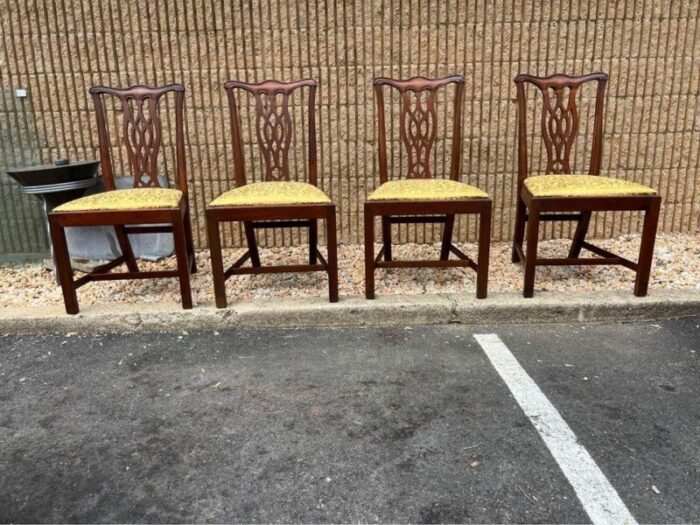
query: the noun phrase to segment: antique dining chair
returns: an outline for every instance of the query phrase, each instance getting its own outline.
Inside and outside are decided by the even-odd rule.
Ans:
[[[92,87],[90,91],[95,105],[102,175],[105,191],[77,199],[57,207],[49,215],[50,232],[56,260],[58,277],[61,285],[67,314],[76,314],[79,310],[76,289],[90,281],[178,277],[183,309],[192,308],[189,274],[196,271],[188,202],[183,121],[185,87],[176,83],[162,87],[135,86],[128,88]],[[64,228],[80,226],[114,226],[121,253],[119,257],[74,280]],[[140,271],[127,234],[158,233],[173,232],[177,270]],[[113,96],[121,110],[121,140],[124,144],[133,179],[133,188],[116,190],[115,169],[112,163],[111,146],[103,97]],[[174,96],[175,126],[176,188],[162,187],[158,175],[160,165],[158,159],[163,141],[163,128],[161,116],[161,102],[167,96]],[[127,272],[114,273],[110,271],[125,262],[127,267]]]
[[[316,80],[306,79],[287,83],[274,80],[253,84],[230,80],[223,85],[228,97],[233,150],[235,188],[215,198],[206,208],[206,216],[216,302],[217,307],[223,308],[227,305],[225,282],[231,275],[274,273],[326,271],[328,276],[330,302],[338,302],[338,278],[335,204],[318,186],[315,108]],[[261,265],[255,230],[274,228],[308,227],[309,264],[295,264],[268,266]],[[308,88],[308,183],[291,179],[289,152],[293,144],[294,126],[289,107],[291,98],[295,92],[303,93],[303,88]],[[237,92],[245,94],[255,102],[255,135],[262,160],[262,182],[248,183],[245,171]],[[221,245],[220,222],[239,221],[243,223],[248,250],[224,271]],[[317,248],[319,219],[326,220],[327,262]],[[249,259],[252,266],[243,266]]]
[[[516,218],[512,256],[512,262],[524,262],[524,297],[533,297],[536,267],[547,265],[621,265],[636,271],[635,296],[646,296],[648,286],[661,200],[654,189],[641,184],[600,175],[602,158],[604,97],[608,75],[603,72],[576,77],[560,74],[544,77],[521,75],[516,76],[518,127],[518,178]],[[592,211],[644,211],[641,244],[638,261],[634,262],[585,241]],[[587,82],[596,82],[594,118],[590,162],[587,175],[574,171],[572,152],[579,128],[580,118],[577,106],[578,89]],[[543,98],[540,129],[547,157],[546,173],[531,175],[528,162],[526,84],[532,84],[538,88]],[[577,225],[567,258],[537,258],[537,252],[540,221],[576,221]],[[584,258],[579,256],[582,248],[600,257]],[[523,254],[523,242],[527,224],[527,247]]]
[[[460,182],[462,115],[464,78],[461,74],[438,79],[416,77],[406,80],[378,78],[373,81],[378,113],[378,161],[380,186],[369,195],[364,205],[365,249],[365,291],[367,299],[373,299],[375,295],[374,273],[376,268],[444,267],[469,267],[477,272],[476,298],[486,298],[487,292],[492,202],[487,193],[476,187]],[[396,224],[423,224],[444,223],[439,260],[394,260],[392,256],[391,225]],[[431,164],[431,157],[436,138],[437,124],[436,95],[439,89],[450,84],[456,84],[453,112],[450,172],[444,178],[435,173]],[[400,137],[406,151],[407,165],[405,177],[390,180],[387,159],[384,90],[385,86],[397,89],[401,101],[400,118]],[[475,214],[479,215],[478,257],[476,262],[452,244],[455,214]],[[383,245],[375,259],[374,250],[374,225],[376,216],[381,218]],[[451,253],[456,256],[457,260],[448,260]]]

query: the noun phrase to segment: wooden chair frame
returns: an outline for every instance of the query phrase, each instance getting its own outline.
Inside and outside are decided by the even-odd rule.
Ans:
[[[541,132],[547,152],[547,173],[567,175],[571,173],[571,151],[579,128],[579,117],[576,105],[576,90],[586,82],[596,81],[597,85],[592,148],[588,175],[600,175],[602,156],[604,99],[608,75],[600,72],[577,77],[560,74],[542,77],[521,74],[516,77],[518,120],[518,192],[512,262],[524,262],[524,297],[533,297],[536,266],[549,265],[620,265],[636,271],[634,294],[643,297],[647,292],[661,201],[659,195],[602,197],[534,197],[523,183],[528,176],[528,163],[525,83],[534,84],[543,94],[543,107],[541,121]],[[627,211],[637,210],[645,212],[639,257],[636,263],[585,241],[592,211]],[[576,221],[577,225],[567,258],[537,258],[539,223],[542,221]],[[581,248],[600,256],[595,258],[580,258]],[[527,249],[523,254],[523,242],[527,225]]]
[[[102,175],[105,191],[116,191],[110,151],[110,142],[102,96],[111,95],[120,102],[123,115],[123,140],[126,145],[128,159],[133,170],[134,188],[160,187],[157,171],[157,160],[162,140],[162,125],[159,113],[159,102],[164,94],[175,92],[176,186],[183,194],[179,208],[132,209],[126,210],[54,211],[49,214],[50,233],[66,310],[70,314],[77,314],[79,310],[76,288],[93,281],[178,277],[183,309],[192,309],[192,303],[189,273],[196,273],[196,267],[188,201],[183,118],[185,88],[178,83],[161,87],[134,86],[126,89],[97,86],[90,89],[96,112]],[[64,228],[79,226],[114,226],[122,255],[74,281]],[[140,271],[127,234],[160,233],[173,232],[177,270]],[[112,273],[111,270],[125,262],[128,272]]]
[[[364,205],[365,251],[365,293],[367,299],[373,299],[375,295],[374,273],[376,268],[397,268],[428,267],[432,268],[469,267],[477,272],[476,296],[481,299],[487,297],[492,202],[489,197],[457,200],[366,201]],[[379,78],[374,79],[374,90],[378,113],[378,155],[380,184],[385,184],[389,179],[387,161],[384,92],[384,85],[398,90],[402,99],[400,134],[408,155],[407,178],[432,178],[430,159],[435,138],[437,116],[434,100],[437,89],[452,83],[456,84],[450,171],[450,179],[456,181],[460,178],[462,124],[461,120],[465,79],[461,74],[438,79],[416,77],[406,80]],[[439,260],[392,260],[391,224],[416,224],[437,223],[444,224],[440,256]],[[456,214],[477,214],[479,218],[478,259],[474,261],[455,246],[451,242]],[[375,217],[381,217],[383,245],[375,259],[374,250],[374,229]],[[416,121],[425,120],[427,132],[423,133]],[[428,101],[418,104],[418,100],[425,94]],[[456,255],[458,260],[449,260],[450,253]],[[408,128],[413,122],[415,126],[411,133]],[[412,109],[411,102],[416,102],[416,107]],[[416,112],[420,104],[421,110]]]
[[[259,206],[206,206],[206,217],[216,302],[216,307],[223,308],[227,306],[225,282],[232,275],[323,271],[328,273],[329,302],[338,302],[338,284],[336,208],[334,203],[320,204],[271,205]],[[256,121],[260,126],[268,122],[271,115],[288,123],[288,133],[283,131],[267,136],[258,128],[257,139],[263,157],[265,169],[263,181],[290,180],[288,152],[292,137],[291,117],[289,113],[289,98],[294,91],[308,86],[308,183],[317,186],[317,155],[315,109],[316,80],[310,79],[288,82],[270,80],[255,84],[230,80],[223,85],[228,97],[233,150],[235,185],[240,187],[246,184],[242,143],[235,90],[243,90],[255,99]],[[255,231],[259,229],[308,227],[309,264],[261,266]],[[220,231],[220,222],[243,221],[248,250],[225,271],[223,264]],[[326,220],[327,262],[317,248],[319,219]],[[248,260],[252,261],[250,267],[242,267]],[[281,105],[276,102],[277,96],[282,98]],[[263,97],[271,104],[267,105],[262,102]]]

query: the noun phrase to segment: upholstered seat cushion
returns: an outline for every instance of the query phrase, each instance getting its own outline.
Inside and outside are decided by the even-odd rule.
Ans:
[[[151,209],[178,208],[183,195],[180,190],[167,188],[131,188],[127,189],[108,191],[83,197],[58,206],[53,210],[58,212],[79,211],[110,211],[134,209],[136,210]]]
[[[319,188],[311,184],[292,181],[271,181],[247,184],[222,194],[210,203],[210,207],[233,206],[260,206],[306,204],[327,204],[333,201]]]
[[[450,200],[487,198],[488,194],[479,188],[455,181],[444,179],[405,179],[386,182],[378,187],[374,192],[369,195],[368,200],[373,201],[393,200],[404,201],[427,200]]]
[[[628,181],[593,175],[562,174],[560,175],[543,175],[531,176],[525,179],[524,185],[534,197],[606,197],[648,195],[656,195],[656,190],[641,184]]]

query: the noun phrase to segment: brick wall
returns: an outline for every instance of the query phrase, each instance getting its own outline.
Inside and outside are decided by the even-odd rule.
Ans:
[[[227,79],[247,80],[313,78],[319,79],[318,116],[321,185],[339,205],[339,228],[342,242],[359,242],[363,198],[377,185],[375,110],[370,84],[373,76],[439,76],[457,72],[466,75],[463,148],[463,181],[484,187],[495,200],[494,239],[508,239],[512,231],[516,164],[514,84],[511,79],[520,72],[544,75],[559,72],[578,74],[599,70],[610,73],[605,122],[604,170],[614,176],[654,185],[663,194],[662,231],[691,231],[697,228],[700,205],[700,17],[698,0],[662,1],[487,2],[392,0],[369,0],[365,2],[268,0],[237,2],[219,0],[151,1],[3,0],[0,57],[0,87],[5,94],[20,86],[29,90],[30,102],[20,103],[10,97],[0,109],[3,134],[18,122],[35,137],[38,161],[50,161],[59,156],[97,158],[93,113],[87,90],[93,84],[117,85],[183,83],[187,90],[188,164],[197,243],[204,248],[203,205],[216,193],[232,187],[232,158],[223,83]],[[639,220],[626,212],[598,216],[594,232],[598,236],[639,231]],[[581,93],[583,123],[576,153],[578,167],[585,169],[589,143],[591,93]],[[436,146],[436,172],[448,167],[449,132]],[[401,240],[431,240],[436,228],[401,230]],[[400,143],[395,136],[389,147],[395,175],[401,172]],[[461,241],[473,236],[475,223],[463,219],[456,230]],[[544,236],[568,234],[568,226],[548,224]],[[259,161],[250,147],[245,154],[251,174]],[[271,231],[266,242],[281,244],[299,240],[284,238]],[[299,149],[292,160],[303,178],[303,155]],[[226,240],[239,242],[240,232],[232,227]],[[541,165],[541,148],[535,150],[534,169]],[[302,108],[295,107],[295,123],[301,125]],[[446,103],[441,105],[440,117],[449,117]]]

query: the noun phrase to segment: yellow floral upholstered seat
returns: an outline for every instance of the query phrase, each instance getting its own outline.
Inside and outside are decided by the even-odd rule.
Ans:
[[[247,184],[222,194],[210,203],[211,207],[228,206],[254,206],[308,204],[326,204],[331,203],[331,199],[319,188],[311,184],[292,181],[270,181]]]
[[[147,209],[178,208],[183,195],[180,190],[168,188],[131,188],[127,189],[108,191],[83,197],[58,206],[53,210],[58,212],[81,211],[113,211],[134,209],[138,210]]]
[[[397,200],[403,201],[420,200],[447,200],[470,199],[488,198],[488,194],[479,188],[452,180],[444,179],[406,179],[390,181],[383,184],[367,197],[369,201]]]
[[[534,197],[609,197],[643,195],[655,195],[657,191],[644,185],[628,181],[593,175],[560,174],[562,175],[545,175],[531,176],[525,179],[524,185]]]

